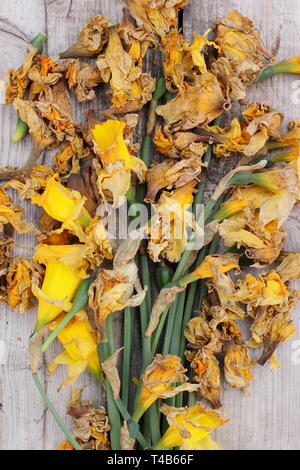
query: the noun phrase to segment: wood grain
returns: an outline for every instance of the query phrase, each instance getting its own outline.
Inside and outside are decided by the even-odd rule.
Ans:
[[[300,365],[292,360],[293,348],[299,338],[298,334],[294,339],[281,346],[278,353],[283,367],[273,373],[266,367],[256,369],[251,396],[246,397],[238,391],[225,390],[223,394],[224,413],[230,420],[229,424],[217,431],[216,436],[225,449],[300,449],[300,413],[298,405],[300,385]],[[41,401],[32,383],[28,367],[27,342],[34,323],[35,311],[19,317],[2,304],[0,319],[0,339],[6,342],[6,365],[0,365],[0,449],[54,449],[64,438]],[[54,58],[77,39],[77,34],[86,20],[98,13],[106,14],[112,22],[118,21],[122,14],[122,4],[117,0],[2,0],[0,8],[0,77],[10,67],[18,67],[22,61],[25,43],[41,31],[48,34],[47,53]],[[200,0],[191,0],[191,4],[184,12],[184,32],[190,38],[194,32],[204,33],[211,26],[214,18],[224,15],[234,8],[252,18],[264,37],[269,48],[278,48],[278,57],[285,58],[299,54],[300,24],[300,5],[298,0]],[[298,105],[292,103],[292,84],[298,77],[275,77],[269,82],[253,87],[250,93],[250,100],[265,101],[285,113],[287,121],[298,116]],[[2,106],[0,112],[1,154],[1,165],[20,165],[25,161],[30,150],[30,138],[17,145],[9,143],[15,124],[15,114],[13,109]],[[57,388],[64,379],[66,371],[62,366],[51,378],[43,371],[42,377],[48,393],[55,403],[59,412],[63,417],[70,395],[70,389],[57,393]],[[300,213],[296,211],[288,222],[287,250],[299,250]],[[96,403],[101,401],[100,389],[89,374],[84,374],[72,389],[87,384],[86,396]],[[227,169],[231,162],[215,161],[211,176],[215,183]],[[88,105],[77,106],[74,101],[76,120],[83,121]],[[29,247],[35,246],[31,236],[17,236],[17,243]],[[33,221],[38,211],[25,203],[27,219]],[[91,105],[96,111],[107,104],[102,95]],[[46,360],[53,358],[61,349],[56,344],[48,351]],[[147,61],[147,69],[153,69],[153,61],[160,58],[152,54]],[[299,329],[300,308],[294,312],[294,319]],[[121,334],[121,316],[114,327]],[[140,126],[138,138],[142,135],[144,123],[142,119]],[[19,249],[14,252],[29,255],[26,250]],[[45,161],[51,161],[47,155]]]

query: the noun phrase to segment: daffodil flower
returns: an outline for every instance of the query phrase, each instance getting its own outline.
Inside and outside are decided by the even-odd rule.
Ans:
[[[226,273],[233,269],[239,270],[238,258],[235,254],[229,254],[222,255],[213,255],[207,256],[203,262],[191,273],[183,277],[178,283],[183,287],[197,280],[202,279],[207,279],[209,278],[216,279],[218,272],[225,274]]]
[[[71,302],[82,280],[87,274],[88,264],[84,257],[86,249],[84,245],[76,245],[52,246],[41,244],[37,246],[33,259],[46,267],[44,280],[41,288],[35,285],[33,287],[33,292],[39,301],[37,321],[34,332],[38,332],[56,318],[61,312],[70,310],[71,306]]]
[[[211,439],[210,435],[214,429],[221,425],[225,424],[227,421],[216,412],[205,408],[204,406],[199,403],[194,406],[187,408],[176,408],[165,405],[161,406],[161,412],[166,415],[169,427],[159,442],[154,447],[155,450],[166,450],[175,447],[180,447],[181,450],[221,450],[220,446]]]
[[[45,190],[41,195],[37,195],[31,199],[32,204],[36,204],[44,209],[49,216],[63,223],[74,221],[78,221],[83,227],[87,227],[92,220],[84,206],[87,199],[81,195],[78,191],[68,189],[61,184],[58,180],[58,175],[56,174],[48,179]]]
[[[140,182],[144,182],[147,169],[142,160],[134,156],[130,155],[129,151],[124,139],[124,130],[127,125],[123,122],[115,120],[109,120],[102,123],[96,123],[91,131],[93,137],[95,153],[99,156],[104,169],[99,169],[98,176],[98,182],[104,192],[108,192],[112,195],[115,207],[119,206],[121,197],[126,195],[131,185],[131,171],[137,175]]]
[[[196,391],[198,385],[194,385],[187,383],[188,379],[185,374],[186,370],[182,365],[179,357],[170,355],[166,356],[157,355],[151,365],[148,366],[145,370],[142,377],[142,387],[132,419],[138,422],[149,407],[159,398],[170,398],[183,391]],[[174,384],[181,383],[178,387]]]
[[[90,297],[89,304],[95,313],[96,324],[100,332],[100,342],[107,342],[106,336],[105,327],[106,320],[109,315],[114,312],[120,311],[129,306],[137,306],[141,304],[145,298],[146,290],[141,290],[135,295],[133,295],[135,285],[138,285],[138,271],[135,263],[130,263],[125,266],[117,268],[113,270],[100,270],[98,277],[92,285],[90,289]]]
[[[198,233],[201,229],[197,226],[192,213],[188,210],[191,206],[194,200],[195,185],[196,181],[194,180],[177,189],[170,193],[163,192],[158,202],[156,215],[152,219],[149,229],[149,242],[148,249],[150,256],[154,262],[158,262],[162,257],[172,262],[178,262],[186,248],[188,241],[188,228],[196,229]]]
[[[78,377],[82,373],[87,369],[96,377],[98,381],[101,381],[101,369],[97,352],[97,335],[89,322],[87,314],[82,309],[63,329],[57,336],[66,350],[60,354],[48,365],[49,373],[53,374],[59,364],[63,364],[68,366],[69,377],[63,383],[61,387],[67,386],[73,383]],[[55,329],[63,319],[66,314],[61,314],[59,318],[51,325],[50,329]]]

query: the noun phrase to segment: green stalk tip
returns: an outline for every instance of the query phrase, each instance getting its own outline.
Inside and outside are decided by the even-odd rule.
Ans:
[[[16,129],[11,139],[13,143],[17,143],[27,136],[29,132],[29,128],[27,124],[19,118],[18,118],[17,122]]]
[[[34,37],[32,41],[30,41],[30,43],[33,47],[37,49],[37,54],[42,54],[45,44],[47,38],[46,34],[42,33],[39,33],[38,35]]]

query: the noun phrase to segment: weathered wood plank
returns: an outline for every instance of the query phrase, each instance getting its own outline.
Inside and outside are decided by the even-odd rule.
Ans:
[[[230,423],[216,431],[216,437],[225,449],[300,449],[300,412],[296,405],[299,399],[300,379],[300,367],[293,362],[293,345],[297,347],[298,336],[279,347],[278,356],[282,366],[280,370],[270,372],[268,365],[254,369],[254,380],[251,386],[251,396],[244,396],[238,391],[226,389],[223,394],[224,412]],[[275,50],[278,58],[288,58],[299,55],[299,38],[300,4],[295,0],[254,0],[247,2],[236,0],[218,0],[214,1],[193,1],[184,11],[184,34],[191,39],[193,32],[202,33],[213,26],[213,20],[218,17],[223,17],[233,9],[237,9],[243,14],[251,18],[260,30],[269,49]],[[292,85],[298,76],[276,76],[270,81],[252,87],[249,94],[249,101],[265,101],[275,108],[285,113],[285,123],[299,116],[299,105],[292,102]],[[291,217],[288,222],[286,250],[299,251],[299,219]],[[211,174],[212,179],[218,180],[229,163],[218,160],[214,164]],[[299,317],[300,307],[295,310],[293,317],[298,330],[300,325]]]

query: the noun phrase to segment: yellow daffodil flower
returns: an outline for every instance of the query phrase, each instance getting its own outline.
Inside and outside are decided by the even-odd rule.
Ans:
[[[42,207],[46,212],[50,216],[54,219],[64,223],[71,221],[78,221],[85,227],[89,225],[91,218],[84,206],[86,199],[77,191],[68,189],[59,183],[57,174],[48,179],[44,193],[36,196],[31,199],[32,204],[36,204]]]
[[[187,383],[188,379],[185,374],[186,370],[182,365],[179,357],[170,355],[166,356],[156,355],[151,365],[148,366],[145,370],[142,377],[142,387],[138,401],[133,416],[133,420],[138,422],[147,409],[159,398],[170,398],[183,391],[195,391],[198,386]],[[183,384],[176,387],[175,383],[179,383]]]
[[[87,369],[94,374],[97,380],[101,381],[101,369],[97,352],[97,336],[90,323],[87,315],[84,311],[80,311],[63,329],[59,334],[58,337],[65,349],[65,351],[60,354],[48,365],[49,373],[53,373],[59,364],[64,364],[68,366],[69,377],[63,382],[62,387],[70,385],[77,379],[79,375]],[[64,318],[65,314],[61,314],[59,318],[51,325],[50,329],[54,330]]]
[[[35,328],[35,332],[39,331],[45,326],[55,319],[62,311],[68,311],[71,306],[71,302],[82,280],[87,274],[88,264],[84,257],[86,247],[83,245],[78,245],[52,246],[41,244],[37,246],[33,260],[46,266],[45,277],[41,289],[33,285],[33,292],[39,301],[37,321]]]
[[[169,427],[159,442],[154,447],[155,450],[164,450],[179,446],[181,450],[220,450],[219,445],[211,439],[210,435],[213,430],[219,426],[224,424],[229,421],[222,418],[217,412],[207,409],[199,403],[194,406],[189,408],[176,408],[165,405],[162,406],[161,411],[167,418]]]
[[[147,169],[142,160],[130,154],[124,139],[124,132],[126,125],[123,121],[109,120],[102,123],[96,123],[91,131],[93,137],[96,154],[100,157],[102,164],[104,168],[98,170],[98,180],[103,190],[112,194],[116,207],[119,203],[118,198],[125,196],[129,189],[131,184],[131,170],[137,175],[140,182],[144,182]]]

